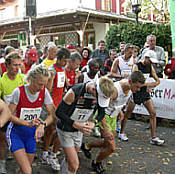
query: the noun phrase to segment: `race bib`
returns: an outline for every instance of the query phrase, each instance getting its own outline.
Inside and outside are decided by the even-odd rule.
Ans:
[[[93,109],[84,109],[76,108],[74,112],[71,117],[72,120],[79,122],[86,122],[90,117],[93,113]]]
[[[144,73],[146,74],[143,74],[146,79],[149,78],[150,74],[148,73]]]
[[[40,107],[38,108],[21,108],[20,119],[27,121],[30,121],[36,118],[39,118],[41,113],[42,108]]]
[[[131,74],[131,70],[122,70],[121,73],[122,76],[127,75],[129,76]]]
[[[12,95],[5,95],[4,97],[4,101],[8,107],[9,103],[10,104],[12,97]]]
[[[90,99],[94,99],[96,98],[92,96],[94,95],[88,93],[84,93],[84,98]]]
[[[124,106],[125,105],[119,105],[121,106],[116,106],[114,111],[111,113],[110,117],[112,118],[117,117],[121,110]]]
[[[64,87],[65,81],[65,72],[57,72],[57,87],[59,88]]]

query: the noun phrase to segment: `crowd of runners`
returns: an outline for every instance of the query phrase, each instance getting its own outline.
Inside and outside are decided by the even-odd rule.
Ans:
[[[98,49],[92,51],[88,48],[78,49],[71,53],[68,49],[57,46],[51,41],[42,51],[33,47],[28,47],[25,51],[21,49],[17,50],[10,46],[0,50],[0,71],[1,75],[0,82],[0,140],[0,174],[7,173],[6,166],[7,146],[14,157],[19,167],[15,171],[16,174],[32,174],[32,164],[36,151],[36,143],[43,138],[43,145],[42,160],[49,164],[55,170],[60,174],[74,174],[78,172],[79,164],[78,152],[81,148],[87,158],[92,160],[91,165],[92,169],[98,174],[103,174],[107,173],[107,169],[103,168],[103,160],[108,158],[116,149],[116,143],[115,138],[116,134],[123,141],[129,141],[125,129],[128,117],[131,116],[136,104],[143,104],[150,116],[150,144],[163,145],[166,141],[159,138],[156,134],[156,111],[150,93],[153,88],[160,84],[159,78],[163,78],[163,68],[165,65],[165,57],[163,48],[156,46],[156,37],[150,34],[146,39],[145,46],[141,49],[137,46],[122,42],[120,44],[120,50],[122,51],[117,53],[116,49],[105,50],[105,41],[101,40],[98,44]],[[94,134],[100,138],[97,141],[87,142],[83,139],[83,135],[92,136]],[[64,152],[64,158],[61,162],[56,158],[61,147]],[[94,148],[100,148],[99,152],[93,160],[91,153]],[[146,82],[149,77],[153,78],[154,82]],[[52,144],[52,148],[49,152],[49,150]]]

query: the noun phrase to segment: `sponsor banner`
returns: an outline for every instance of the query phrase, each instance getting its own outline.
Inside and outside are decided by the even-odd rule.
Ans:
[[[175,80],[167,79],[160,79],[160,84],[151,91],[151,93],[150,93],[153,100],[154,105],[156,110],[157,116],[157,117],[168,118],[166,119],[171,119],[175,120]],[[134,113],[142,114],[145,115],[149,115],[147,111],[143,105],[136,105],[135,110],[134,108]],[[155,81],[151,78],[150,78],[146,80],[148,81],[146,82],[150,82]]]

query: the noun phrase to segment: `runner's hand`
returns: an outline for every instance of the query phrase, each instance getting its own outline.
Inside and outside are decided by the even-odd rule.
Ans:
[[[91,126],[85,123],[80,123],[75,121],[73,124],[73,127],[80,131],[81,132],[86,135],[90,135],[92,131],[92,130]]]
[[[90,121],[86,122],[86,126],[87,125],[91,128],[89,129],[93,129],[95,125],[95,124],[96,123]]]
[[[32,122],[27,122],[29,123],[28,126],[29,127],[38,127],[40,125],[41,119],[40,118],[36,118],[31,121]]]
[[[38,141],[40,137],[41,138],[44,134],[44,125],[40,124],[37,128],[35,132],[35,137],[36,141]]]

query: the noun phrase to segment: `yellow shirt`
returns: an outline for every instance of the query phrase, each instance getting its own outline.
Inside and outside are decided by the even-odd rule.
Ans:
[[[56,62],[56,59],[50,60],[48,60],[47,58],[45,59],[44,60],[42,63],[43,64],[48,67],[49,67]]]
[[[7,75],[7,73],[6,71],[0,79],[0,98],[4,100],[6,104],[10,104],[8,103],[10,96],[10,95],[16,87],[26,84],[23,79],[24,79],[25,75],[20,73],[17,74],[15,79],[11,80]]]

